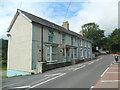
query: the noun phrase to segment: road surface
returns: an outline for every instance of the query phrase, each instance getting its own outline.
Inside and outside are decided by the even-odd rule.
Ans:
[[[42,74],[39,74],[30,76],[26,76],[10,78],[3,79],[3,89],[15,89],[26,88],[26,90],[29,90],[35,88],[92,88],[90,87],[96,84],[96,83],[100,78],[103,73],[110,65],[113,62],[114,58],[112,55],[101,55],[103,56],[99,56],[97,59],[90,61],[82,63],[69,66],[63,67],[48,71]]]

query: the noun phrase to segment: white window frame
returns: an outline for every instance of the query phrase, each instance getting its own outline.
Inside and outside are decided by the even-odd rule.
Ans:
[[[57,58],[53,60],[53,54],[55,54],[57,55],[57,51],[56,51],[53,53],[53,46],[46,46],[46,61],[49,62],[54,62],[58,60],[56,60]],[[49,51],[50,57],[49,55],[50,59],[51,60],[47,60],[47,55],[48,57],[47,53],[48,55],[47,51],[47,48],[51,49]],[[56,47],[55,46],[55,48],[56,48]]]
[[[74,58],[78,58],[78,48],[74,48]],[[76,51],[75,52],[75,50],[76,50]],[[75,55],[75,53],[76,53],[76,54]]]
[[[52,30],[48,30],[48,42],[55,42],[54,41],[55,36],[54,35],[54,31]],[[52,37],[53,39],[52,41],[49,40],[50,37]],[[51,34],[52,31],[53,34]]]
[[[66,34],[64,33],[62,33],[62,44],[66,44]],[[63,40],[64,40],[64,41],[63,42]]]
[[[80,51],[81,57],[83,57],[83,48],[81,48]]]

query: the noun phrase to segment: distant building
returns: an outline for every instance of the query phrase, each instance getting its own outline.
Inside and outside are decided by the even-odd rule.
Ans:
[[[92,45],[91,40],[88,39],[82,36],[81,35],[70,30],[69,29],[69,24],[68,22],[64,22],[62,26],[64,27],[62,27],[51,22],[29,13],[18,9],[8,29],[9,34],[8,53],[8,59],[7,76],[21,75],[35,73],[39,73],[41,72],[42,64],[41,62],[45,62],[48,64],[58,63],[71,61],[74,60],[78,60],[87,59],[92,57]]]

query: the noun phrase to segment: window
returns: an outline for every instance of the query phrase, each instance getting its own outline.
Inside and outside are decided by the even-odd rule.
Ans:
[[[71,58],[75,57],[74,56],[73,51],[75,49],[71,48]]]
[[[66,57],[69,57],[70,53],[70,48],[66,48]]]
[[[51,62],[51,53],[50,55],[51,51],[51,47],[50,46],[46,46],[46,58],[47,62]]]
[[[74,48],[74,58],[77,58],[77,48]]]
[[[83,39],[82,41],[82,45],[84,48],[84,44],[85,44]]]
[[[80,47],[81,45],[81,39],[80,41]]]
[[[73,42],[73,37],[71,37],[71,44],[73,47],[74,40]]]
[[[56,59],[57,52],[56,47],[52,46],[46,46],[46,61],[49,62],[54,62]]]
[[[53,46],[52,49],[52,60],[56,60],[56,47]]]
[[[62,37],[62,44],[65,44],[66,40],[65,36],[66,36],[63,32]]]
[[[49,30],[48,35],[48,41],[50,42],[54,42],[54,32],[51,30]]]
[[[86,41],[84,41],[84,45],[86,48]]]
[[[80,46],[82,46],[82,40],[80,40]]]
[[[77,42],[78,48],[79,46],[79,42],[80,40],[78,38]]]
[[[88,49],[88,57],[90,57],[90,49]]]
[[[88,43],[88,47],[90,48],[91,47],[91,43]]]
[[[65,49],[63,47],[63,56],[65,56]]]
[[[82,58],[83,56],[83,49],[79,50],[82,51],[80,53]]]
[[[84,56],[85,54],[85,58],[87,58],[87,50],[85,48],[84,54],[85,52]]]

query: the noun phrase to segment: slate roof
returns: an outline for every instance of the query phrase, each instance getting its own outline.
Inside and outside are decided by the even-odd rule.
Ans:
[[[63,27],[49,21],[34,15],[25,11],[19,9],[16,11],[19,11],[23,14],[33,22],[46,26],[52,28],[56,30],[58,30],[65,33],[78,37],[78,38],[82,38],[83,39],[91,42],[92,41],[84,37],[77,33],[70,30],[68,30]]]

